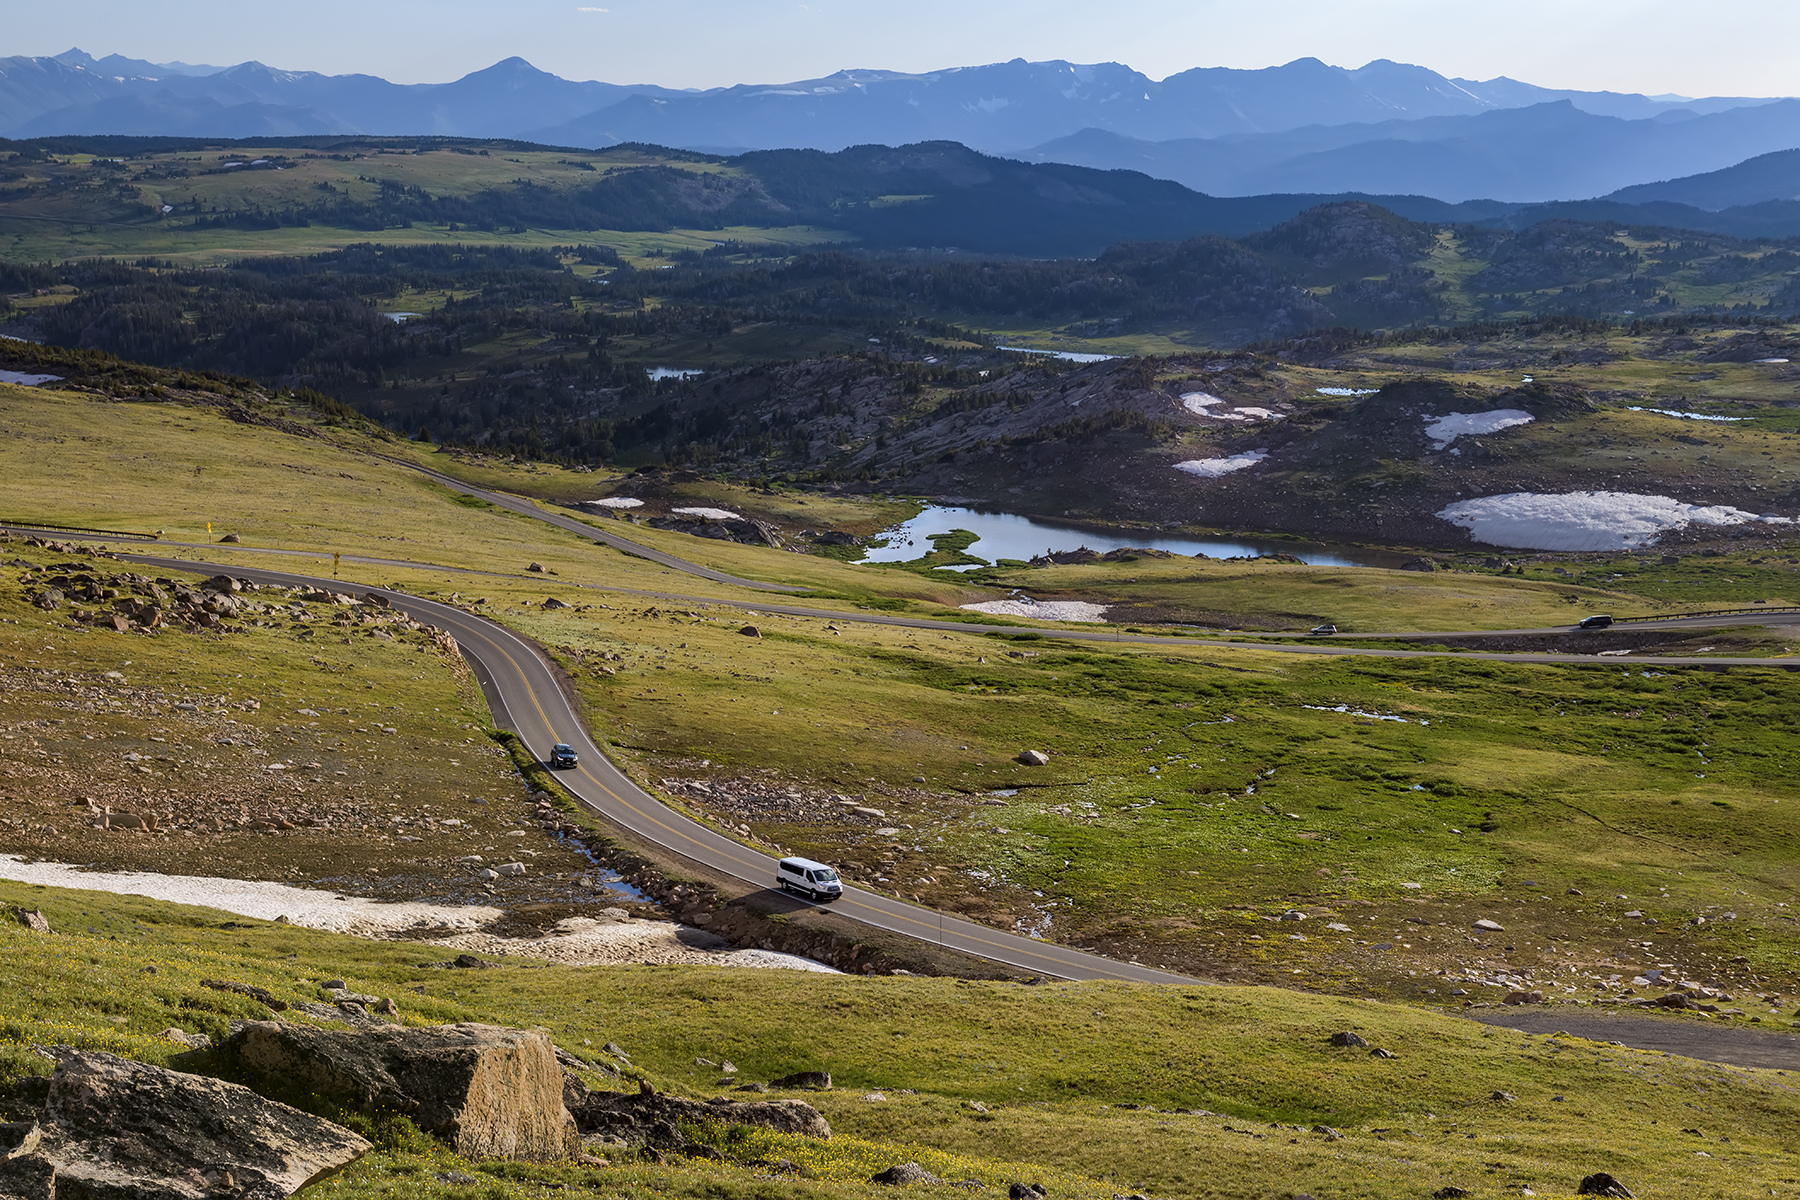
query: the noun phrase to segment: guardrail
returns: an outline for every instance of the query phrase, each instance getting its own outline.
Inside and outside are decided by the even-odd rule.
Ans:
[[[75,527],[37,522],[21,522],[0,518],[0,528],[16,530],[103,535],[109,537],[129,537],[152,541],[159,540],[160,534],[135,531],[108,530],[84,527]]]
[[[1776,606],[1759,605],[1746,607],[1718,610],[1707,610],[1682,613],[1612,618],[1615,624],[1650,622],[1674,620],[1702,617],[1738,615],[1753,615],[1773,613],[1791,613],[1800,612],[1800,606]]]

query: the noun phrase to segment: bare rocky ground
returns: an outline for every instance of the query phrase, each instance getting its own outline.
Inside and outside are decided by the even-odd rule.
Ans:
[[[1582,913],[1552,906],[1534,884],[1514,898],[1480,900],[1424,894],[1396,901],[1342,899],[1285,908],[1238,904],[1181,918],[1089,917],[1057,912],[1058,939],[1120,959],[1159,965],[1209,980],[1401,999],[1467,1012],[1636,1012],[1646,1008],[1674,1021],[1779,1030],[1800,1027],[1800,985],[1791,974],[1763,974],[1736,950],[1740,914],[1719,909],[1699,921],[1663,922],[1658,897],[1581,899]],[[1012,804],[1056,802],[996,794],[961,795],[868,782],[864,793],[842,794],[766,772],[718,774],[698,760],[660,760],[662,793],[691,814],[729,832],[831,861],[849,881],[1017,932],[1030,932],[1049,921],[1030,890],[991,873],[947,867],[931,859],[927,830],[973,817],[1002,822]],[[1793,922],[1800,912],[1746,912],[1743,920]]]

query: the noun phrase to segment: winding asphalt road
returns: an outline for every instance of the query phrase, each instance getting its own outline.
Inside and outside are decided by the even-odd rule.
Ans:
[[[557,773],[558,781],[593,812],[636,837],[682,855],[706,867],[757,886],[772,887],[777,861],[720,835],[664,806],[620,772],[587,733],[562,685],[562,676],[531,642],[500,625],[444,604],[392,591],[358,588],[362,594],[373,592],[413,618],[450,632],[457,640],[481,684],[496,725],[517,734],[535,757],[547,761],[552,744],[566,741],[578,750],[581,766]],[[829,909],[872,926],[1051,977],[1075,980],[1117,980],[1163,984],[1196,982],[1186,977],[1007,933],[872,892],[851,888]],[[131,562],[175,571],[209,570],[265,584],[345,591],[340,580],[181,559],[128,555]]]
[[[525,499],[501,492],[480,488],[402,459],[376,456],[389,463],[415,471],[452,490],[484,501],[517,514],[542,521],[621,551],[673,569],[717,582],[763,591],[787,593],[804,593],[814,589],[803,586],[750,580],[730,575],[652,548],[580,521],[544,509]]]

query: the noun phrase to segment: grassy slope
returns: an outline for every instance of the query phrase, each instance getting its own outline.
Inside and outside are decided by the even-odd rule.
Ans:
[[[606,244],[631,257],[690,248],[703,251],[724,238],[751,244],[806,246],[846,240],[842,233],[805,227],[653,232],[534,230],[509,235],[427,225],[376,232],[315,226],[271,230],[191,229],[155,216],[162,203],[185,206],[195,199],[209,210],[274,209],[318,203],[322,185],[365,203],[379,193],[378,179],[424,188],[436,195],[462,196],[520,181],[557,190],[593,184],[603,171],[657,162],[639,155],[512,151],[482,157],[439,150],[416,154],[358,154],[354,158],[298,157],[293,150],[233,147],[231,153],[180,152],[133,159],[121,178],[80,158],[28,166],[18,184],[0,187],[0,252],[17,261],[61,260],[85,257],[153,255],[184,263],[205,264],[246,256],[308,254],[373,240],[389,243],[454,242],[523,246]],[[247,161],[266,154],[290,156],[289,170],[210,173],[223,161]],[[681,161],[667,164],[696,174],[731,170],[716,165]],[[158,179],[153,172],[174,166],[195,172],[186,178]],[[58,180],[58,192],[14,192],[19,185],[42,185]],[[593,164],[599,172],[568,165],[573,158]]]
[[[1303,970],[1314,985],[1421,995],[1454,960],[1453,936],[1398,957],[1368,950],[1408,909],[1397,884],[1424,882],[1453,927],[1527,878],[1640,896],[1671,888],[1671,909],[1697,913],[1712,903],[1768,917],[1768,932],[1718,923],[1679,942],[1685,966],[1726,979],[1787,974],[1780,957],[1796,935],[1774,910],[1795,888],[1786,723],[1796,688],[1786,673],[1627,672],[1623,667],[1534,667],[1440,660],[1297,659],[1258,651],[1036,643],[1024,648],[985,637],[879,629],[663,603],[608,590],[636,588],[721,598],[735,594],[509,514],[456,502],[446,490],[325,441],[237,425],[207,412],[170,405],[125,405],[11,388],[3,396],[18,431],[59,430],[53,461],[78,487],[52,491],[37,482],[52,445],[14,440],[0,508],[54,499],[64,520],[198,524],[199,513],[228,513],[253,544],[327,547],[499,571],[485,576],[346,565],[346,576],[480,598],[576,666],[594,724],[647,778],[715,778],[761,772],[833,793],[874,794],[913,834],[881,839],[864,822],[799,819],[777,804],[714,816],[780,843],[838,858],[868,881],[994,920],[1219,973],[1269,980]],[[1285,588],[1284,606],[1304,611],[1329,593],[1335,612],[1389,610],[1415,624],[1459,614],[1467,624],[1531,624],[1570,606],[1556,598],[1576,588],[1505,578],[1328,569],[1206,567],[1222,603],[1241,606]],[[825,605],[903,604],[922,614],[982,592],[960,583],[625,526],[636,537],[735,571],[814,583],[846,598]],[[1545,933],[1580,940],[1585,971],[1639,956],[1614,913],[1558,898],[1540,922]],[[1247,903],[1264,913],[1299,904],[1353,920],[1354,936],[1270,941],[1226,906]],[[1544,940],[1529,960],[1571,986],[1588,987]],[[1020,784],[1028,789],[1001,808],[969,807],[969,795]],[[1053,751],[1054,766],[1034,773],[1009,762],[1026,745]],[[171,476],[183,482],[185,514],[163,509]],[[1337,705],[1410,719],[1362,725]],[[547,612],[538,606],[550,594],[596,608]],[[757,642],[736,633],[747,619],[765,630]],[[509,469],[491,463],[482,481],[501,482]],[[529,560],[560,574],[524,575]],[[515,468],[522,487],[542,476]]]
[[[1141,1188],[1164,1197],[1259,1197],[1289,1191],[1355,1198],[1424,1195],[1450,1183],[1484,1194],[1570,1195],[1582,1173],[1608,1169],[1644,1196],[1738,1197],[1791,1183],[1797,1098],[1792,1079],[1777,1072],[1717,1067],[1563,1037],[1531,1038],[1402,1007],[1268,990],[1075,985],[1029,987],[948,980],[794,977],[784,972],[654,968],[443,972],[415,968],[431,951],[267,925],[140,899],[0,884],[0,901],[42,907],[59,933],[48,937],[0,926],[0,1060],[10,1072],[44,1070],[25,1045],[55,1041],[162,1061],[179,1048],[157,1035],[167,1025],[222,1034],[229,1018],[266,1015],[254,1002],[198,987],[200,978],[227,977],[262,986],[288,1000],[321,998],[313,980],[342,975],[357,989],[396,996],[406,1021],[482,1020],[547,1027],[562,1046],[592,1058],[607,1040],[627,1048],[636,1070],[666,1089],[709,1096],[716,1085],[692,1060],[730,1058],[748,1079],[823,1067],[841,1090],[814,1098],[835,1126],[831,1143],[709,1135],[740,1156],[789,1156],[819,1178],[768,1185],[747,1168],[706,1164],[579,1169],[487,1167],[477,1189],[444,1188],[432,1173],[470,1167],[419,1143],[391,1144],[318,1189],[347,1200],[395,1194],[532,1195],[534,1180],[612,1196],[862,1196],[880,1191],[859,1181],[891,1162],[916,1159],[952,1179],[976,1178],[994,1190],[1017,1178],[1041,1179],[1055,1196],[1099,1197]],[[1400,1056],[1389,1061],[1324,1044],[1339,1029],[1352,1029]],[[1341,1142],[1308,1131],[1318,1122],[1343,1130]]]

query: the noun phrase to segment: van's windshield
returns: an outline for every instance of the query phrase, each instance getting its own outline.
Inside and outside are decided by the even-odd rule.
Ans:
[[[814,876],[817,882],[830,882],[835,881],[839,878],[834,871],[828,868],[815,869]]]

